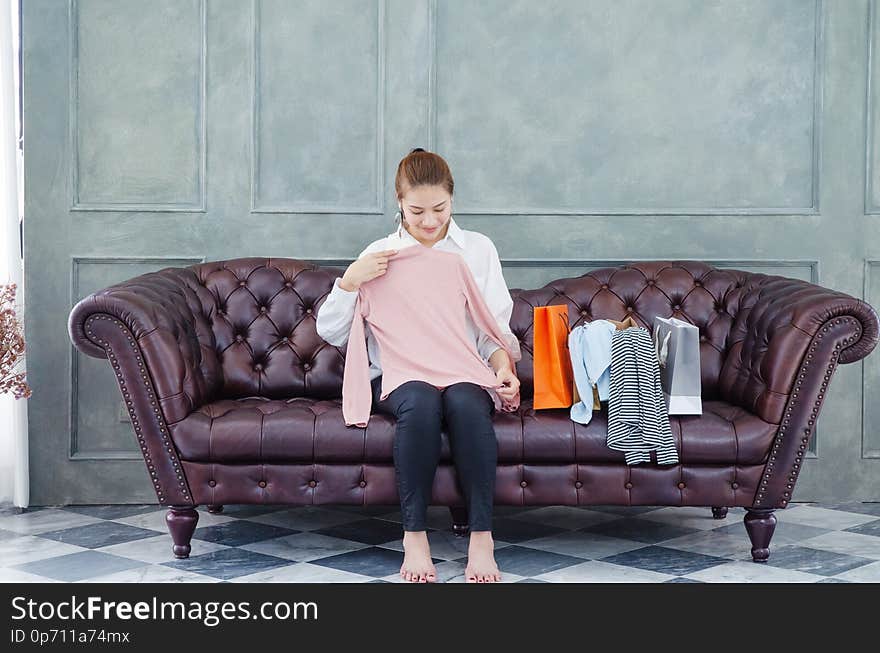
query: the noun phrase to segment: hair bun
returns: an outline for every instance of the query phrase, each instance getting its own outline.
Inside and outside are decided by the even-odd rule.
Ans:
[[[417,152],[423,152],[427,151],[422,148],[418,147],[419,148],[413,148],[410,152],[410,154]]]

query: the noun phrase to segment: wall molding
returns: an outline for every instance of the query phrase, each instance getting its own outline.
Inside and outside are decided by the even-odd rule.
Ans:
[[[463,205],[455,210],[457,215],[488,216],[551,215],[557,216],[632,215],[648,216],[657,215],[705,216],[761,216],[778,215],[793,216],[820,215],[820,185],[822,174],[822,122],[824,83],[825,19],[825,0],[814,0],[814,35],[812,139],[811,160],[811,205],[804,207],[707,207],[685,208],[676,207],[632,208],[587,207],[567,209],[548,207],[532,207],[528,206],[479,208]],[[428,142],[432,150],[437,147],[437,103],[436,72],[438,58],[437,49],[437,0],[429,0],[429,18],[428,25],[430,50],[428,116]]]
[[[584,266],[601,268],[608,267],[616,267],[636,263],[660,261],[676,261],[701,262],[720,269],[725,269],[752,266],[783,268],[800,267],[808,267],[811,271],[811,283],[818,283],[820,275],[820,261],[813,259],[733,259],[711,258],[654,257],[650,258],[613,259],[579,258],[501,258],[502,266],[514,268],[531,267],[565,267]]]
[[[872,79],[875,62],[874,42],[877,26],[876,0],[869,0],[868,5],[866,48],[867,55],[866,70],[865,121],[865,156],[864,167],[865,171],[864,194],[864,215],[880,215],[880,205],[874,204],[872,198],[874,187],[873,142],[875,137],[872,113],[875,104],[872,96],[875,89]]]
[[[781,269],[795,267],[809,267],[811,276],[811,283],[820,283],[820,261],[816,259],[764,259],[663,257],[619,259],[583,258],[552,258],[532,257],[520,258],[500,257],[502,267],[515,268],[542,268],[565,267],[615,267],[629,264],[659,261],[676,261],[701,262],[720,269],[754,266],[755,267],[776,267]],[[350,265],[357,258],[347,257],[316,257],[302,258],[291,256],[287,258],[310,262],[320,266],[337,267]]]
[[[69,175],[71,198],[70,211],[161,212],[206,212],[207,176],[207,165],[206,148],[207,140],[206,107],[207,25],[206,0],[199,0],[200,24],[199,87],[198,136],[199,162],[198,166],[199,182],[199,197],[197,203],[91,202],[81,202],[79,198],[79,139],[77,131],[78,122],[78,89],[79,23],[78,0],[68,0],[69,53],[68,62],[68,136],[71,155]]]
[[[865,437],[866,429],[866,425],[868,422],[868,403],[866,399],[867,392],[865,363],[867,359],[864,359],[858,362],[861,368],[861,427],[860,457],[863,459],[880,459],[880,448],[870,449]],[[872,275],[875,270],[880,270],[880,259],[865,259],[864,263],[863,286],[863,301],[870,303],[870,294],[871,290],[870,281]]]
[[[437,63],[438,59],[437,52],[437,0],[429,0],[427,6],[427,19],[428,57],[428,93],[426,105],[427,110],[426,125],[426,133],[427,150],[436,152],[437,126]]]
[[[385,208],[384,196],[385,180],[385,101],[387,54],[386,19],[386,0],[377,0],[377,38],[376,139],[377,147],[375,154],[376,178],[375,203],[365,206],[359,206],[309,202],[293,204],[289,203],[269,205],[265,204],[258,204],[260,171],[260,160],[259,137],[260,96],[258,91],[260,67],[259,49],[261,25],[260,0],[252,0],[251,7],[252,12],[251,93],[251,122],[250,145],[251,160],[250,171],[250,213],[322,214],[384,214]]]

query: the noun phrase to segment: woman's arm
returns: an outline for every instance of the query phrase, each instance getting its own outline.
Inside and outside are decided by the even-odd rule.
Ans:
[[[510,358],[503,348],[498,347],[493,354],[490,355],[488,361],[493,370],[497,373],[503,369],[510,371],[513,371],[514,368]]]
[[[509,325],[513,308],[513,302],[505,280],[497,250],[493,242],[487,238],[488,274],[484,285],[481,289],[482,295],[487,305],[495,318],[513,357],[513,361],[506,356],[500,356],[503,351],[485,332],[478,331],[477,346],[478,351],[483,358],[487,360],[496,372],[501,368],[495,366],[507,363],[514,370],[514,363],[521,360],[522,356],[517,337],[512,332]]]
[[[336,346],[343,346],[348,341],[358,295],[358,290],[348,291],[340,287],[341,276],[335,280],[331,291],[319,308],[316,317],[316,331],[321,338],[330,344]]]
[[[316,317],[316,329],[318,336],[333,346],[344,346],[348,340],[355,312],[358,290],[346,290],[340,286],[341,277],[335,280],[332,289],[319,308]],[[385,237],[371,243],[358,255],[358,259],[367,254],[385,249]]]

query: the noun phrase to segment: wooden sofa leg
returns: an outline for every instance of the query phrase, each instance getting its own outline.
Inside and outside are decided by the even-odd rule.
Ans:
[[[766,562],[769,557],[769,546],[777,521],[773,509],[749,509],[744,517],[744,523],[752,545],[751,551],[754,562]]]
[[[467,535],[469,531],[468,515],[466,507],[460,506],[449,506],[449,509],[452,516],[453,524],[453,532],[455,536],[462,537]]]
[[[713,519],[722,519],[726,518],[728,511],[728,507],[712,507]]]
[[[208,508],[208,512],[212,514],[218,514],[223,512],[224,506],[222,505],[209,505]]]
[[[194,506],[170,506],[165,518],[173,541],[173,552],[176,558],[188,558],[191,550],[190,542],[198,521],[199,516]]]

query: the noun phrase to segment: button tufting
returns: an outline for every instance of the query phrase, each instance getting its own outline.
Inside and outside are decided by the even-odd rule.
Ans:
[[[287,287],[291,287],[292,286],[292,282],[288,281],[283,284]]]
[[[627,312],[631,312],[633,311],[633,307],[631,306],[627,306],[626,309]]]
[[[263,368],[262,364],[258,363],[256,365],[255,363],[254,369],[258,371],[262,370]]]
[[[577,488],[581,488],[582,486],[582,482],[578,481],[575,483],[575,487]]]
[[[242,280],[239,282],[239,286],[243,286],[242,287],[246,285],[246,281]]]
[[[601,289],[606,289],[608,288],[608,284],[604,284],[604,283],[600,285]]]
[[[633,486],[634,485],[630,482],[626,482],[625,484],[625,488],[627,489],[631,489]]]
[[[581,315],[585,315],[587,314],[587,310],[583,309],[580,312]]]
[[[265,488],[267,484],[266,481],[262,480],[257,484],[262,488]]]
[[[311,487],[315,487],[316,485],[316,481],[314,480],[310,480],[309,482],[309,486]]]
[[[681,306],[680,304],[675,304],[673,307],[674,310],[680,310]]]
[[[648,281],[647,279],[647,285],[653,286],[655,282],[654,281],[653,279],[649,279]]]
[[[267,311],[267,307],[265,306],[261,306],[260,308],[260,312],[263,313],[265,313]]]
[[[524,480],[520,482],[521,487],[525,488],[527,486],[527,482]]]
[[[283,336],[281,340],[286,343],[289,342],[289,338],[287,336]]]
[[[359,484],[360,487],[365,487],[366,485],[366,483],[363,479]]]
[[[311,364],[309,363],[305,363],[303,366],[303,367],[305,370],[309,370],[311,368]]]
[[[310,306],[310,308],[307,308],[305,312],[308,314],[310,314],[314,311],[313,310]]]
[[[707,339],[706,335],[705,334],[701,334],[699,339],[701,340],[699,341],[706,341]]]
[[[732,482],[731,486],[733,489],[737,489],[739,486],[740,485],[736,482]]]
[[[241,342],[243,339],[243,337],[240,333],[239,335],[236,335],[235,339],[237,340],[235,341]]]
[[[679,482],[678,484],[678,488],[680,489],[684,489],[686,486],[684,482]]]
[[[216,481],[212,479],[208,482],[209,486],[214,487],[216,486]]]

